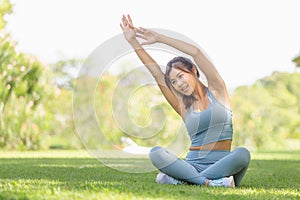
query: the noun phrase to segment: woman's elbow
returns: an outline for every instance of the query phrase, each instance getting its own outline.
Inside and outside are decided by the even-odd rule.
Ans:
[[[195,46],[192,50],[191,48],[191,54],[190,55],[194,58],[199,56],[203,54],[202,53],[200,49],[196,47]]]

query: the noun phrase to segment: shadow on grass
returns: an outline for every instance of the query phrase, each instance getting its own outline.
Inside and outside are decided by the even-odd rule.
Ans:
[[[95,159],[89,158],[0,158],[0,193],[5,194],[20,194],[25,195],[31,192],[43,192],[43,190],[51,190],[54,196],[56,190],[65,191],[72,193],[84,193],[102,195],[109,195],[116,194],[134,197],[145,198],[194,199],[216,199],[220,198],[225,199],[271,199],[274,195],[279,198],[292,199],[300,197],[299,193],[300,183],[300,162],[296,160],[252,160],[248,171],[240,187],[235,190],[224,188],[210,188],[193,185],[182,185],[178,186],[170,185],[160,185],[155,183],[155,177],[157,172],[141,173],[128,173],[115,170],[105,166]],[[112,161],[119,165],[138,162],[138,160],[132,159],[117,159]]]

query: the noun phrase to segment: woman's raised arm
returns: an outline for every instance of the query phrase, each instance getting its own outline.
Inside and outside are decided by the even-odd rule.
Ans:
[[[213,92],[216,97],[220,100],[227,105],[229,105],[229,96],[226,87],[225,83],[220,75],[216,69],[210,61],[199,48],[189,43],[157,33],[151,30],[140,27],[138,30],[139,35],[136,36],[146,40],[147,41],[141,44],[151,44],[155,42],[159,42],[173,47],[186,54],[190,55],[194,60],[197,65],[207,78],[208,86],[211,92]]]
[[[173,107],[178,114],[181,115],[182,111],[181,112],[182,104],[182,100],[173,93],[167,86],[165,82],[165,76],[160,67],[153,58],[149,55],[138,41],[136,38],[139,35],[136,33],[141,33],[141,30],[139,30],[133,26],[132,21],[129,15],[128,14],[127,18],[123,15],[122,22],[120,25],[123,31],[123,33],[126,39],[133,48],[139,58],[147,68],[150,72],[154,78],[163,94],[172,107]]]

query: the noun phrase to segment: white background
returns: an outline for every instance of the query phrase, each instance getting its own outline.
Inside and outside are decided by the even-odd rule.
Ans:
[[[11,0],[14,5],[14,13],[6,18],[8,22],[6,29],[18,43],[17,50],[36,55],[40,60],[46,63],[52,63],[60,59],[76,57],[85,58],[103,42],[121,32],[119,24],[121,20],[122,14],[131,14],[135,25],[150,28],[158,28],[171,30],[182,34],[190,38],[199,44],[209,56],[230,88],[251,83],[260,78],[269,75],[274,71],[294,71],[295,65],[290,61],[300,53],[300,28],[299,24],[300,14],[300,0],[209,0],[205,1],[189,0],[182,1],[172,0],[131,1],[119,0],[102,1],[92,0]]]

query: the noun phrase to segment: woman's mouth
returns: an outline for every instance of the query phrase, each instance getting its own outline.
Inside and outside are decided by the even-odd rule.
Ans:
[[[189,86],[188,85],[184,85],[181,89],[183,93],[189,92],[188,91]]]

